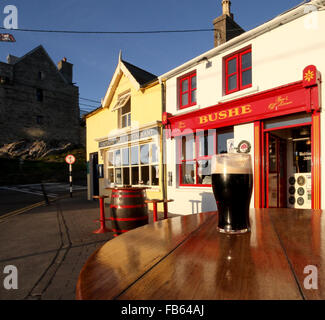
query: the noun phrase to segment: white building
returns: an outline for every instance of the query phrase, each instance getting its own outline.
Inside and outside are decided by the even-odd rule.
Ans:
[[[178,214],[188,214],[214,210],[216,206],[211,187],[209,160],[214,153],[228,152],[231,143],[236,148],[241,146],[247,147],[251,146],[250,153],[253,159],[254,185],[251,207],[270,207],[325,208],[325,171],[321,169],[321,154],[325,154],[325,147],[321,143],[325,118],[321,108],[325,95],[324,86],[321,82],[320,75],[325,73],[325,0],[317,0],[299,6],[250,31],[244,33],[208,51],[159,77],[160,82],[164,84],[166,92],[165,123],[171,135],[166,140],[166,153],[167,191],[168,197],[176,200],[169,204],[169,211]],[[230,11],[225,10],[229,1],[223,1],[225,15],[231,15]]]

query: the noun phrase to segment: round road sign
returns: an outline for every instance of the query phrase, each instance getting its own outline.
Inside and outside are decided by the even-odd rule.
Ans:
[[[72,155],[67,155],[65,159],[66,163],[70,164],[74,164],[76,160],[76,158]]]

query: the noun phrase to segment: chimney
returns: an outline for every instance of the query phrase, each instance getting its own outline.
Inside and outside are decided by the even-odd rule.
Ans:
[[[229,0],[223,0],[222,3],[222,9],[223,15],[227,15],[233,18],[233,16],[230,11],[231,1]]]
[[[61,61],[59,61],[58,65],[58,69],[59,71],[68,82],[70,84],[72,84],[73,74],[73,64],[67,62],[67,58],[64,57]]]
[[[12,55],[10,53],[7,57],[7,63],[10,64],[15,64],[19,59],[20,58]]]
[[[231,4],[231,0],[222,0],[222,15],[217,18],[213,21],[214,29],[214,47],[220,46],[220,45],[245,32],[234,20],[234,17],[230,10]]]

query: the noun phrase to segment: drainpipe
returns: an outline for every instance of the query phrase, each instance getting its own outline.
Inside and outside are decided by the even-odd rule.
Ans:
[[[165,164],[166,158],[166,141],[165,130],[165,125],[162,125],[162,150],[161,154],[162,172],[162,186],[163,198],[164,200],[167,199],[167,195],[166,176],[166,162]],[[162,115],[166,110],[166,101],[165,96],[166,98],[165,86],[163,81],[161,81],[162,102]]]

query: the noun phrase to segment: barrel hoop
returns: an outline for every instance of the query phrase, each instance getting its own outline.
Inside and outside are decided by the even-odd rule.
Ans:
[[[110,208],[124,209],[122,208],[141,208],[146,207],[146,204],[134,205],[112,205],[111,203]]]
[[[108,219],[110,220],[115,221],[133,221],[146,220],[149,218],[146,216],[140,216],[142,217],[126,218],[116,218],[112,217]]]
[[[121,198],[119,197],[124,198],[138,198],[136,197],[142,198],[145,196],[141,195],[112,195],[112,198]]]
[[[129,193],[140,193],[138,192],[142,193],[144,191],[140,190],[142,191],[136,190],[113,190],[112,193],[120,193],[124,192]]]
[[[131,230],[124,230],[114,229],[110,229],[110,231],[117,233],[125,233]]]

